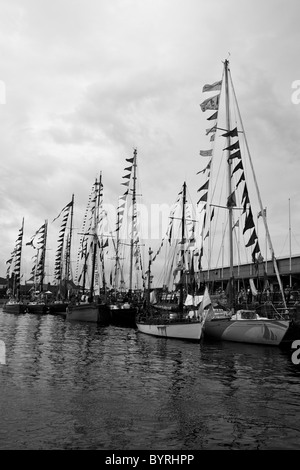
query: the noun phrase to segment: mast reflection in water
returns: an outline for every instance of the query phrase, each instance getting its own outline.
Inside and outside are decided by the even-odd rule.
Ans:
[[[0,449],[59,449],[148,450],[255,449],[298,449],[300,441],[300,423],[299,402],[300,368],[291,362],[291,352],[276,347],[210,342],[193,343],[144,335],[132,328],[103,327],[93,324],[66,322],[63,317],[47,315],[11,315],[0,312],[0,338],[6,345],[6,364],[0,364],[1,425],[0,430]]]

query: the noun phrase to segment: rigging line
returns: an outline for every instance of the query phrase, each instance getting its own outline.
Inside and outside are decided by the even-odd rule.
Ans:
[[[226,209],[229,209],[227,208],[229,207],[220,205],[214,204],[209,204],[210,206],[215,207]],[[232,209],[237,210],[243,210],[243,208],[241,207],[232,207]]]
[[[218,257],[216,261],[216,268],[218,265],[220,257],[223,253],[225,237],[227,230],[228,223],[228,219],[227,217],[224,227],[222,229],[222,236],[221,243],[219,251],[219,253]],[[221,265],[222,269],[224,267],[222,261]],[[210,269],[213,270],[214,268]]]
[[[264,206],[263,206],[254,169],[249,147],[244,128],[239,108],[235,92],[232,81],[231,76],[230,69],[229,71],[229,76],[233,94],[235,101],[241,125],[244,132],[244,137],[248,155],[249,160],[256,189],[263,220],[270,249],[274,266],[282,297],[282,300],[285,308],[287,309],[287,306],[282,284],[273,247],[265,215],[264,214]]]
[[[237,252],[238,266],[238,270],[239,270],[241,263],[241,258],[240,253],[241,255],[240,246],[240,239],[237,235],[236,230],[234,230],[234,235],[235,243],[237,247]],[[238,233],[239,235],[240,233],[240,229]]]

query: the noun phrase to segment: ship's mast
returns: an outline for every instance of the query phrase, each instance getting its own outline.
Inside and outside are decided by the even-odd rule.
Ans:
[[[182,245],[181,252],[181,266],[180,285],[180,289],[179,306],[179,310],[182,311],[183,307],[183,282],[184,266],[184,262],[185,232],[185,216],[186,194],[186,182],[183,183],[182,200],[182,208],[181,229],[181,247]]]
[[[47,232],[47,228],[48,222],[49,221],[45,220],[45,226],[43,242],[41,257],[40,262],[40,286],[40,292],[43,292],[44,279],[45,275],[45,270],[46,252]]]
[[[130,263],[129,284],[129,288],[130,292],[132,292],[132,288],[133,268],[133,263],[134,241],[134,228],[136,213],[136,180],[137,176],[136,175],[137,164],[136,159],[137,161],[137,151],[138,150],[134,149],[133,166],[133,179],[132,200],[132,204],[131,225],[131,230],[130,251]]]
[[[233,209],[231,204],[228,204],[228,224],[229,246],[229,265],[230,269],[229,276],[229,281],[230,285],[229,292],[229,305],[233,306],[234,296],[233,288],[234,290],[233,261],[233,235],[232,231],[233,219]],[[226,117],[226,126],[229,134],[231,128],[230,123],[230,107],[229,98],[228,75],[228,67],[229,63],[228,60],[225,60],[224,65],[225,87],[225,95]],[[228,199],[232,193],[232,181],[231,174],[232,160],[228,157],[230,157],[230,150],[227,150],[227,156],[228,170],[227,174],[228,182]],[[230,147],[230,134],[227,137],[227,148]]]
[[[98,213],[98,209],[99,199],[98,197],[100,189],[101,180],[100,178],[99,184],[96,178],[95,183],[95,196],[96,194],[95,203],[94,217],[93,238],[93,248],[92,269],[91,281],[90,290],[90,297],[93,298],[94,294],[94,290],[95,274],[96,266],[97,248],[98,240],[97,233]]]

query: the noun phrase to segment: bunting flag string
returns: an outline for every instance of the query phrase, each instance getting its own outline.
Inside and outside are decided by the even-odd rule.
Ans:
[[[95,185],[93,184],[90,192],[88,197],[88,201],[86,207],[81,228],[82,233],[79,240],[79,247],[77,255],[76,267],[75,272],[75,281],[79,283],[78,279],[79,271],[82,261],[87,255],[87,249],[88,251],[86,234],[90,232],[92,225],[92,219],[91,215],[92,211],[92,198],[94,198],[94,193],[96,189]]]
[[[35,233],[31,238],[31,240],[30,241],[26,243],[26,245],[30,245],[34,248],[35,248],[34,243],[33,243],[36,237],[39,235],[43,236],[45,232],[45,224],[43,224]],[[36,243],[40,243],[40,239],[39,241]]]
[[[61,211],[58,215],[58,216],[53,219],[52,223],[59,218],[62,213],[67,210],[71,208],[73,204],[73,200],[69,202]]]
[[[54,274],[54,278],[58,281],[60,281],[62,277],[62,270],[63,252],[64,242],[67,224],[68,219],[70,214],[69,210],[64,216],[61,224],[61,228],[59,232],[59,235],[57,243],[58,244],[56,254],[56,262]],[[68,239],[66,245],[68,248]]]
[[[14,276],[15,281],[15,285],[18,286],[20,281],[20,277],[21,257],[22,248],[23,234],[23,223],[22,226],[19,230],[15,243],[15,246],[11,254],[11,258],[10,259],[6,261],[7,267],[7,277],[12,276]]]

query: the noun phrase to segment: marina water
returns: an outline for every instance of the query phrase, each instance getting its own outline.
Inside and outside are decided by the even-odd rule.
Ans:
[[[23,450],[37,449],[52,450],[56,449],[125,450],[189,451],[218,449],[239,450],[298,449],[300,445],[300,366],[293,363],[290,350],[283,350],[277,347],[248,345],[226,342],[208,342],[202,339],[200,343],[146,336],[132,328],[102,327],[96,324],[67,322],[63,316],[25,314],[21,315],[4,314],[0,309],[0,337],[2,348],[2,358],[0,366],[0,404],[1,410],[0,449]]]

